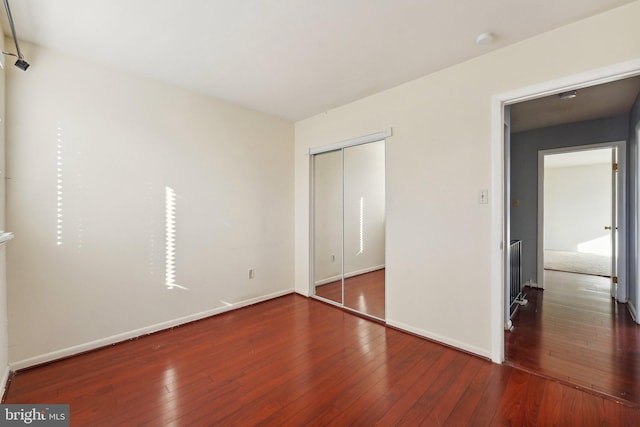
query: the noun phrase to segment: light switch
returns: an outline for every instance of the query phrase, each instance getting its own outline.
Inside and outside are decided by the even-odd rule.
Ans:
[[[484,189],[485,190],[480,190],[479,195],[479,204],[488,204],[488,190]]]

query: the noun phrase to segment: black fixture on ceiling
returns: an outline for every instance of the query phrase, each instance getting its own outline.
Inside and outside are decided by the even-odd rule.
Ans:
[[[18,58],[14,65],[24,71],[31,65],[25,60],[21,52],[16,34],[15,28],[8,0],[4,0],[4,4],[10,26],[12,33],[16,49],[17,54],[6,52],[2,52],[3,54],[13,56]]]

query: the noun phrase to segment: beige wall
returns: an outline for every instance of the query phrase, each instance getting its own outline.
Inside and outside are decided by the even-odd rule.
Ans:
[[[26,73],[11,67],[8,76],[8,228],[17,235],[8,248],[10,362],[19,368],[225,310],[237,305],[293,291],[293,123],[230,105],[202,95],[136,77],[24,43],[23,49],[32,66]],[[166,280],[166,186],[175,191],[175,283],[179,286],[169,290]],[[255,268],[255,279],[248,279],[248,268]]]
[[[389,126],[393,127],[393,136],[387,140],[387,319],[389,323],[488,357],[494,356],[496,338],[492,334],[492,310],[501,310],[492,298],[495,260],[500,258],[499,241],[493,241],[494,211],[492,206],[501,195],[490,194],[490,205],[478,204],[478,191],[494,188],[492,173],[501,165],[492,155],[491,103],[494,95],[547,81],[640,57],[640,2],[632,4],[561,28],[394,88],[296,123],[295,177],[296,261],[296,291],[306,294],[309,288],[308,225],[309,188],[308,149],[380,131]]]

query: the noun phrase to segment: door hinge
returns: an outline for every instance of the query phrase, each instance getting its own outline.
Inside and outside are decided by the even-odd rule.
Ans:
[[[612,165],[613,171],[618,171],[618,163],[613,163]]]
[[[612,282],[615,284],[619,283],[618,282],[618,276],[613,276],[612,278]]]

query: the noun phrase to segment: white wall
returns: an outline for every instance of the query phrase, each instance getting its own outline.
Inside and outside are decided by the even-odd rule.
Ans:
[[[308,148],[370,134],[392,126],[395,134],[386,142],[387,190],[386,315],[388,323],[488,357],[493,356],[492,311],[502,307],[492,302],[492,263],[501,256],[499,241],[492,241],[492,220],[491,205],[478,204],[478,192],[492,187],[491,99],[493,95],[640,57],[640,27],[636,24],[640,16],[640,2],[636,3],[566,26],[397,87],[296,123],[296,187],[296,291],[307,294],[309,261],[308,250],[309,193]],[[498,194],[489,194],[490,203],[497,203]]]
[[[293,124],[191,92],[133,76],[24,43],[24,52],[32,67],[26,72],[10,68],[7,87],[8,226],[17,235],[8,248],[10,360],[14,368],[22,367],[227,309],[231,306],[293,291]],[[166,186],[175,191],[175,282],[179,287],[168,289],[166,281]],[[255,268],[255,279],[248,280],[248,268]]]
[[[611,234],[603,228],[611,223],[611,161],[610,163],[575,166],[545,168],[544,175],[544,234],[545,249],[551,250],[593,253],[611,256]]]

